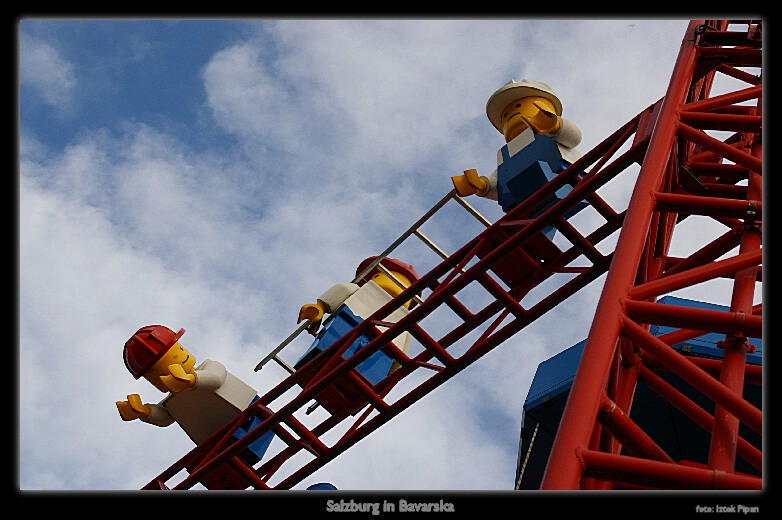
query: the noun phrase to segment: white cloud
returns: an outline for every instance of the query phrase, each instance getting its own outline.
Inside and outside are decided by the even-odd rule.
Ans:
[[[292,121],[290,116],[284,117],[291,105],[283,78],[277,78],[271,69],[272,65],[264,61],[268,59],[263,49],[249,43],[240,43],[216,53],[204,69],[203,74],[208,103],[212,108],[215,119],[227,131],[255,141],[265,149],[271,146],[280,146],[293,135],[282,126]]]
[[[73,64],[61,56],[57,50],[45,42],[32,36],[28,36],[22,40],[24,45],[20,47],[19,74],[20,86],[35,89],[43,101],[58,111],[69,109],[77,86],[77,81]]]

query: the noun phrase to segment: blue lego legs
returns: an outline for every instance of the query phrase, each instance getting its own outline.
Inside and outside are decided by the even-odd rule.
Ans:
[[[205,475],[200,481],[208,490],[237,490],[246,489],[248,484],[247,479],[228,464],[221,464]],[[258,462],[262,459],[274,436],[270,430],[237,454],[245,463],[251,466]],[[232,443],[248,434],[251,430],[260,425],[262,421],[256,417],[251,417],[243,422],[234,432],[228,444]],[[256,401],[260,398],[256,395],[252,402]],[[187,470],[192,471],[193,467],[189,466]]]
[[[254,464],[262,459],[274,436],[273,432],[269,431],[247,446],[248,447],[239,454],[244,461],[250,464]],[[249,432],[262,423],[261,419],[254,416],[249,418],[236,429],[232,437],[237,440],[242,438]],[[260,397],[256,396],[252,402],[257,401]]]

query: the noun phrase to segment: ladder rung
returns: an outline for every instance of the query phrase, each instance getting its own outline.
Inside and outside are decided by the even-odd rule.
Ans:
[[[471,214],[478,220],[482,223],[487,227],[489,227],[493,224],[481,214],[468,203],[461,197],[454,194],[454,199],[461,205]]]
[[[444,251],[418,229],[415,229],[413,233],[422,241],[444,260],[447,260],[449,257]]]
[[[281,367],[291,374],[293,374],[297,371],[294,368],[289,365],[283,360],[277,356],[275,355],[272,359],[278,363]]]
[[[387,276],[399,287],[403,290],[407,288],[399,279],[394,276],[392,272],[387,269],[386,267],[381,264],[378,264],[377,267],[381,272]],[[424,302],[418,295],[413,295],[413,299],[415,299],[419,304]]]
[[[373,269],[389,254],[416,230],[422,226],[426,221],[452,198],[459,198],[455,190],[452,190],[447,194],[431,208],[420,218],[403,233],[390,245],[372,262],[360,273],[357,274],[353,282],[360,280]]]
[[[414,234],[444,260],[447,260],[451,257],[446,253],[430,239],[419,230],[418,229],[414,231]],[[463,273],[467,272],[463,269],[461,269],[462,274]]]

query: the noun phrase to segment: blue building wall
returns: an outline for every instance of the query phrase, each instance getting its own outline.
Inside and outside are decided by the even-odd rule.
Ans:
[[[515,482],[518,489],[538,489],[558,427],[586,341],[584,340],[540,363],[532,382],[523,407],[520,439]],[[705,463],[708,447],[708,434],[639,381],[630,417],[676,460],[682,459]],[[716,343],[725,339],[723,334],[709,333],[673,346],[677,350],[686,355],[720,359],[724,353]],[[659,375],[709,412],[713,412],[713,403],[671,373],[661,371]],[[667,295],[657,302],[673,305],[726,311],[726,307]],[[747,355],[747,363],[762,365],[762,338],[750,338],[750,342],[756,346],[756,352]],[[746,385],[745,398],[760,408],[762,398],[760,385]],[[760,449],[760,436],[742,427],[741,435]],[[738,458],[736,470],[758,475],[757,470]],[[677,329],[654,325],[649,329],[656,337]]]

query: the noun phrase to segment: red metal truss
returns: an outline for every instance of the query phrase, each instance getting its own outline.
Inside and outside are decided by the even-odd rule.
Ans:
[[[640,122],[647,120],[651,108],[641,113],[525,201],[433,268],[409,288],[255,402],[231,422],[146,485],[144,489],[188,489],[199,483],[218,486],[221,479],[231,488],[288,489],[331,460],[598,277],[607,272],[613,253],[601,253],[597,246],[621,227],[625,210],[617,210],[597,193],[598,189],[642,160],[649,138],[635,134]],[[341,388],[346,404],[341,410],[330,410],[325,420],[314,426],[304,426],[302,410],[325,389]],[[236,454],[270,429],[286,444],[286,448],[269,456],[256,467],[247,465]],[[401,367],[373,386],[353,368],[381,349],[396,360]],[[562,216],[582,200],[588,201],[601,223],[584,235]],[[567,183],[574,187],[570,194],[533,219],[526,216]],[[406,317],[393,324],[382,320],[416,293],[421,300]],[[565,277],[530,304],[522,305],[524,295],[556,276]],[[474,310],[461,294],[468,287],[486,292],[488,303]],[[230,439],[234,431],[251,416],[262,419],[262,424],[238,441]],[[415,347],[407,355],[390,343],[401,332],[410,332]],[[375,339],[347,359],[340,356],[362,334]],[[568,247],[556,246],[540,230],[553,225],[569,243]],[[426,318],[445,309],[449,312],[452,324],[444,330],[440,321]],[[342,426],[342,435],[329,445],[322,439]],[[292,468],[280,469],[304,452],[310,460],[294,462]],[[413,387],[399,391],[408,381],[418,381]],[[391,395],[395,388],[399,393],[392,402]]]
[[[746,338],[762,336],[762,303],[754,302],[762,268],[762,146],[761,23],[756,21],[691,21],[665,97],[656,109],[656,122],[614,253],[614,261],[607,277],[542,482],[543,489],[613,489],[617,488],[678,489],[762,489],[762,452],[740,436],[740,425],[762,436],[762,411],[743,398],[745,384],[761,385],[760,368],[746,363],[746,353],[755,349]],[[639,378],[711,435],[707,461],[674,460],[628,418]],[[680,224],[693,216],[705,216],[727,227],[727,232],[682,257],[669,256],[669,247]],[[732,280],[730,291],[710,295],[728,310],[720,311],[678,307],[654,302],[659,296],[718,279]],[[724,334],[722,360],[705,360],[685,356],[670,346],[706,332]],[[703,394],[714,406],[711,414],[659,379],[651,368],[670,371]],[[757,469],[757,476],[735,471],[737,455]],[[680,329],[656,338],[648,330],[653,323]],[[726,77],[733,88],[712,96],[713,84]]]
[[[736,394],[738,386],[761,379],[755,371],[745,377],[742,337],[760,336],[761,309],[752,306],[752,291],[760,269],[761,177],[759,79],[738,69],[744,66],[760,66],[759,25],[751,24],[741,40],[721,22],[692,22],[666,97],[639,114],[526,200],[431,269],[405,291],[261,397],[234,420],[148,483],[144,489],[189,489],[199,483],[211,488],[289,489],[600,276],[608,274],[595,319],[571,398],[543,485],[553,488],[591,487],[583,484],[628,480],[642,468],[653,476],[638,485],[699,487],[707,481],[730,487],[755,487],[756,478],[733,474],[722,444],[738,445],[739,454],[759,464],[761,458],[735,434],[739,421],[759,431],[761,415]],[[693,381],[719,404],[713,415],[690,410],[696,421],[714,432],[713,468],[671,463],[627,418],[635,379],[643,376],[651,363],[692,374]],[[655,296],[717,275],[735,278],[731,312],[679,312],[672,317],[652,301]],[[706,214],[730,228],[722,238],[683,259],[666,256],[667,243],[677,222],[689,214]],[[712,376],[711,365],[671,359],[668,343],[689,333],[696,337],[703,329],[725,332],[727,348],[719,381]],[[642,168],[628,207],[620,208],[597,191],[639,164]],[[400,366],[374,385],[355,370],[359,364],[381,349]],[[244,462],[238,453],[271,430],[284,446],[253,465]],[[750,85],[727,95],[707,97],[714,73],[728,74]],[[584,233],[564,216],[585,200],[600,223]],[[316,421],[306,408],[324,392],[337,390],[344,405],[323,410]],[[679,325],[683,330],[657,339],[646,331],[651,322]],[[388,315],[417,294],[420,302],[396,323],[385,321]],[[529,218],[565,184],[574,187],[570,193],[534,218]],[[231,435],[252,416],[261,419],[261,424],[237,441]],[[407,354],[391,341],[405,331],[414,338]],[[362,334],[372,341],[346,359],[342,355]],[[723,141],[712,139],[703,130],[715,128],[735,133]],[[552,225],[567,245],[556,245],[541,232]],[[633,458],[620,453],[619,439],[633,449]],[[738,246],[739,254],[719,259]],[[619,233],[617,246],[605,244]],[[670,398],[688,410],[687,401]],[[477,305],[474,290],[485,296]],[[660,393],[672,393],[662,383]],[[757,105],[738,105],[756,99]]]

